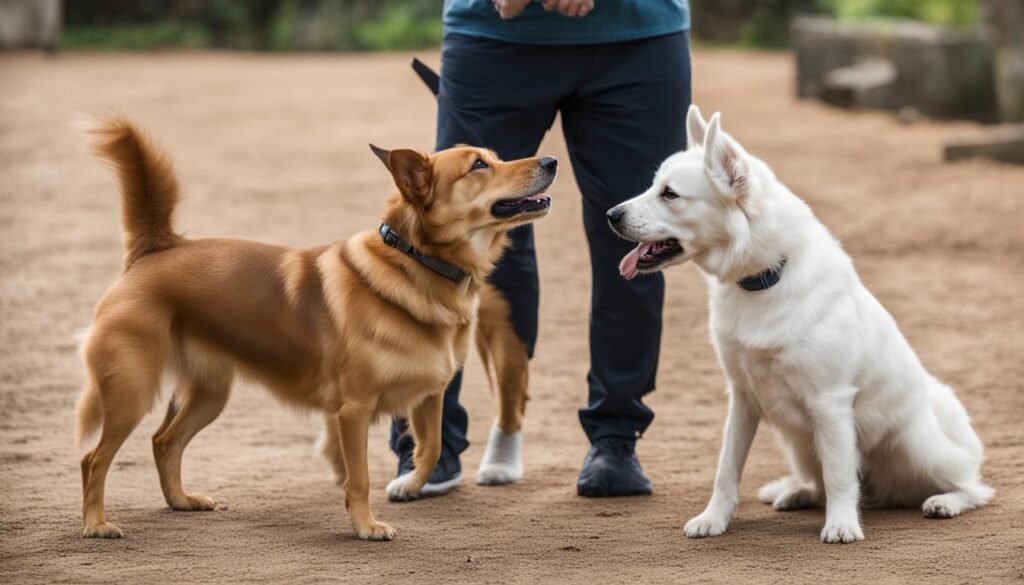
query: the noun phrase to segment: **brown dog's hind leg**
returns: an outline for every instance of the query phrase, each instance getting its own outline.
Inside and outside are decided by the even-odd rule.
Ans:
[[[198,511],[214,510],[215,500],[200,494],[189,495],[183,489],[181,477],[181,462],[184,449],[195,435],[219,416],[229,397],[232,378],[231,369],[226,369],[183,383],[174,400],[181,402],[179,407],[175,401],[171,402],[164,423],[153,437],[153,450],[164,498],[173,510]]]
[[[124,534],[116,525],[106,522],[104,508],[105,479],[111,464],[119,448],[135,428],[150,407],[158,387],[162,356],[157,349],[158,343],[141,343],[134,337],[122,340],[107,338],[98,333],[86,349],[86,361],[98,395],[102,411],[102,428],[98,444],[82,458],[81,464],[83,481],[83,537],[120,538]],[[149,346],[147,350],[136,349]]]
[[[325,415],[323,428],[319,446],[319,451],[331,464],[335,474],[336,482],[339,485],[344,485],[347,475],[344,459],[341,450],[341,440],[338,420],[336,416],[330,415]]]
[[[526,409],[528,381],[528,357],[521,341],[511,332],[512,337],[505,336],[497,345],[494,360],[494,366],[497,374],[498,412],[496,424],[503,433],[512,434],[521,431]]]
[[[489,382],[498,399],[498,411],[496,425],[503,433],[512,434],[521,430],[527,399],[529,360],[525,346],[518,336],[509,318],[510,312],[508,302],[496,288],[489,284],[482,291],[476,333],[476,341],[478,352],[485,367]]]

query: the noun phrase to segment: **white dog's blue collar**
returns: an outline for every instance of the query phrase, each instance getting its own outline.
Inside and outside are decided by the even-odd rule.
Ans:
[[[770,288],[779,282],[785,265],[787,261],[787,257],[783,256],[778,264],[769,269],[757,274],[743,278],[736,283],[745,290],[753,292],[764,290]]]

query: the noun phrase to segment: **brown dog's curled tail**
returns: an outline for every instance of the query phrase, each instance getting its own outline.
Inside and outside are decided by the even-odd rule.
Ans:
[[[119,179],[122,198],[122,219],[125,249],[124,266],[125,270],[145,254],[170,248],[179,244],[183,238],[173,230],[173,215],[178,199],[178,186],[170,157],[152,142],[148,136],[127,119],[122,117],[108,117],[90,122],[87,132],[93,137],[92,149],[94,153],[113,167]]]

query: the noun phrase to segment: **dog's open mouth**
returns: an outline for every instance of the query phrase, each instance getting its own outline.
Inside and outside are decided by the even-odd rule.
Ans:
[[[493,216],[504,219],[528,213],[533,213],[547,210],[551,204],[551,198],[544,192],[540,192],[524,197],[502,199],[493,204],[491,210]]]
[[[678,240],[673,238],[651,242],[641,242],[621,260],[619,267],[620,274],[628,280],[634,278],[642,270],[650,270],[656,268],[671,259],[683,254],[684,250]]]

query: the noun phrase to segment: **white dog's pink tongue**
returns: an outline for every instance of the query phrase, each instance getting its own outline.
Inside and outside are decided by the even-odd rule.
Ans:
[[[625,256],[622,259],[619,266],[620,275],[629,280],[633,279],[638,274],[637,266],[639,259],[651,249],[654,243],[644,242],[638,245]]]

